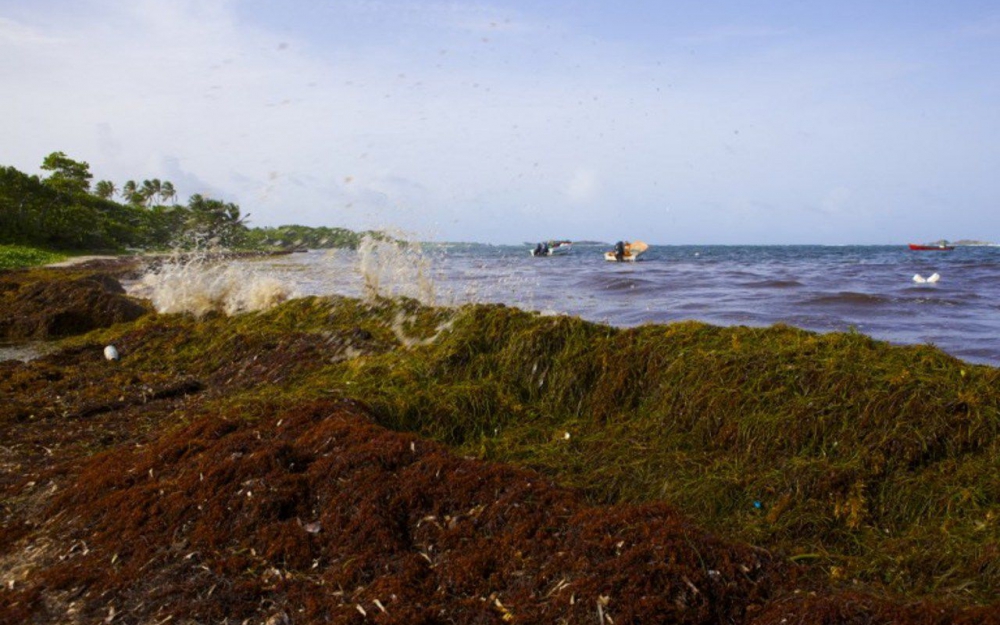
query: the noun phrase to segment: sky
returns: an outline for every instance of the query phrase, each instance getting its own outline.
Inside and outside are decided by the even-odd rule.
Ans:
[[[44,155],[57,150],[89,163],[96,180],[170,179],[183,199],[195,193],[238,203],[253,225],[299,224],[400,230],[422,240],[518,243],[554,238],[602,240],[640,239],[659,244],[887,244],[955,239],[1000,240],[1000,8],[995,1],[912,1],[764,2],[750,0],[660,1],[208,0],[0,0],[0,164],[39,174]]]

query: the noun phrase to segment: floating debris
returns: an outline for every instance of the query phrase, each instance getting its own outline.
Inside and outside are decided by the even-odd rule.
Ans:
[[[933,273],[932,275],[926,278],[919,274],[915,274],[913,277],[913,281],[919,284],[928,283],[937,283],[940,279],[940,275],[937,273]]]

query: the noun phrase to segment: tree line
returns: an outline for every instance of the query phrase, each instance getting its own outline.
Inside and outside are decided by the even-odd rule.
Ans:
[[[109,180],[101,180],[92,185],[93,176],[88,163],[71,159],[62,152],[54,152],[45,157],[40,169],[50,172],[45,178],[27,174],[9,166],[0,166],[0,243],[32,245],[58,250],[96,250],[119,251],[127,249],[156,250],[209,246],[235,249],[356,247],[364,234],[341,228],[290,225],[273,228],[251,228],[237,204],[193,194],[185,204],[177,204],[177,193],[172,182],[159,180],[127,181],[119,187]]]

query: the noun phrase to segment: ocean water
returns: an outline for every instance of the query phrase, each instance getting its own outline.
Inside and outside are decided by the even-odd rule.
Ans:
[[[125,286],[131,294],[151,299],[160,311],[201,313],[214,308],[228,313],[265,308],[287,297],[336,294],[358,297],[373,295],[413,297],[427,304],[452,306],[470,302],[501,303],[548,314],[567,314],[621,327],[692,319],[718,325],[766,326],[779,323],[820,332],[855,330],[895,344],[932,344],[965,361],[1000,366],[1000,247],[960,247],[951,252],[913,252],[902,246],[652,246],[639,263],[608,263],[602,257],[610,245],[575,245],[567,256],[536,258],[529,255],[533,245],[429,244],[409,247],[368,241],[358,250],[322,250],[215,265],[195,261],[167,266]],[[45,351],[45,344],[0,345],[0,358],[30,359]],[[926,277],[936,273],[941,277],[936,283],[915,283],[914,274]]]
[[[257,279],[273,287],[277,280],[290,296],[337,294],[361,297],[371,293],[411,296],[429,304],[456,305],[468,302],[497,302],[551,314],[567,314],[622,327],[692,319],[718,325],[766,326],[779,323],[821,332],[853,330],[897,344],[932,344],[966,361],[1000,366],[1000,247],[960,247],[951,252],[913,252],[902,246],[653,246],[638,263],[608,263],[602,258],[609,245],[575,245],[567,256],[531,258],[529,245],[497,246],[474,244],[445,244],[406,248],[383,244],[351,250],[313,251],[242,263],[244,287]],[[929,276],[936,273],[941,277],[936,283],[916,283],[913,275]],[[143,296],[140,284],[128,288]]]

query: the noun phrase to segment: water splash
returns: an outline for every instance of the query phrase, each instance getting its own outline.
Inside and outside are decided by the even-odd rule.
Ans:
[[[222,262],[208,255],[198,254],[186,258],[178,256],[152,270],[130,289],[132,295],[149,299],[159,313],[189,313],[199,316],[212,312],[222,312],[228,315],[244,312],[265,310],[295,295],[290,288],[276,278],[257,271],[251,264]]]
[[[379,298],[411,297],[426,305],[432,306],[439,305],[432,262],[420,244],[407,241],[401,238],[394,239],[385,237],[368,235],[363,238],[357,250],[358,270],[363,280],[365,297],[370,299]]]
[[[438,287],[439,279],[428,247],[411,241],[399,233],[394,233],[393,237],[367,235],[362,240],[357,251],[357,270],[363,282],[363,291],[365,299],[410,297],[427,306],[447,306],[447,302],[442,302]],[[414,320],[400,312],[391,325],[391,329],[401,344],[408,348],[412,348],[432,344],[444,332],[451,328],[452,320],[445,321],[437,328],[432,336],[420,338],[409,334],[407,327]]]
[[[454,312],[451,317],[435,327],[433,335],[423,338],[412,336],[408,333],[407,325],[411,325],[415,320],[413,316],[400,312],[395,317],[390,327],[395,336],[405,348],[409,349],[433,344],[440,337],[442,333],[449,331],[453,328],[455,319]]]

